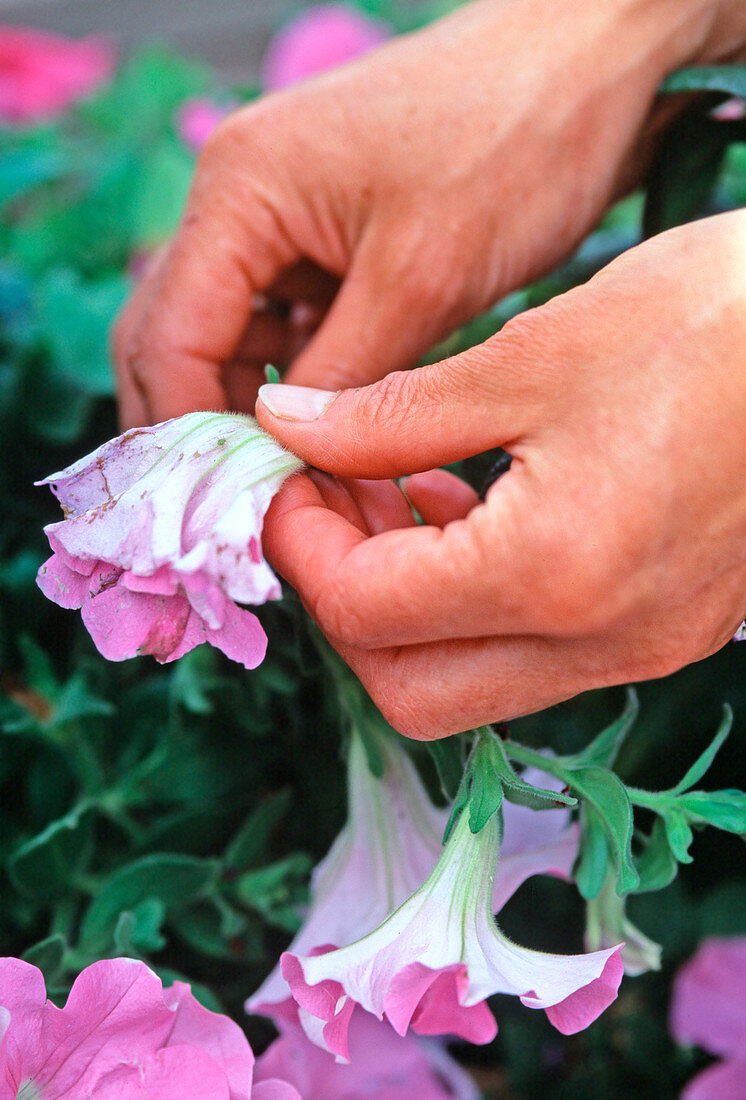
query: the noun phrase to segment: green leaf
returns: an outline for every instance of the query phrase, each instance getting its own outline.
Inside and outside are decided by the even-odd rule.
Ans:
[[[223,859],[226,869],[233,871],[243,871],[249,869],[264,853],[273,830],[289,809],[292,797],[291,788],[285,788],[262,800],[251,813],[227,846]]]
[[[240,877],[234,885],[234,891],[237,899],[261,914],[267,922],[292,933],[297,931],[301,924],[300,907],[307,899],[308,880],[312,864],[311,858],[304,853],[296,853],[258,870],[248,872]]]
[[[74,887],[73,881],[76,872],[87,857],[90,837],[89,802],[82,802],[64,817],[53,822],[39,834],[16,849],[9,861],[8,868],[12,880],[17,889],[27,896],[46,902],[70,892]]]
[[[281,381],[281,377],[279,371],[271,364],[267,363],[264,368],[265,380],[267,383],[274,384],[279,384]]]
[[[124,301],[129,287],[129,280],[123,276],[114,276],[94,282],[83,282],[77,273],[67,269],[57,269],[49,272],[36,286],[36,307],[40,331],[52,355],[55,373],[63,380],[77,386],[90,396],[107,396],[113,393],[113,375],[109,353],[109,331],[113,320]]]
[[[673,806],[665,810],[663,817],[664,824],[669,843],[674,856],[679,863],[692,863],[692,857],[689,853],[689,848],[693,840],[693,833],[684,812]]]
[[[686,791],[702,778],[709,769],[717,753],[731,732],[733,721],[733,711],[729,704],[723,704],[723,717],[714,739],[708,747],[692,765],[678,784],[670,790],[670,794],[679,794]]]
[[[499,777],[493,772],[477,764],[474,768],[471,775],[471,786],[469,802],[469,826],[472,833],[477,834],[501,807],[503,798],[503,788]]]
[[[25,675],[29,685],[32,689],[51,701],[56,696],[59,684],[53,669],[51,658],[37,643],[29,634],[23,633],[18,640],[18,646],[23,658]]]
[[[659,147],[650,169],[647,181],[647,194],[643,219],[643,232],[646,237],[651,237],[667,229],[694,219],[707,211],[722,166],[729,141],[729,132],[725,126],[703,115],[699,104],[695,103],[682,112],[669,128]]]
[[[664,888],[675,878],[678,870],[678,864],[670,845],[665,821],[657,816],[643,851],[637,860],[636,865],[640,881],[635,893],[654,892]]]
[[[596,897],[602,889],[608,870],[610,855],[604,823],[600,816],[588,802],[582,805],[580,817],[581,828],[580,857],[575,874],[578,890],[583,898],[590,900]]]
[[[505,747],[500,739],[493,735],[489,739],[485,738],[481,750],[485,755],[485,766],[491,767],[499,777],[503,786],[506,800],[538,810],[543,809],[555,808],[559,805],[575,806],[578,802],[570,793],[540,787],[526,783],[524,779],[515,772],[508,758]],[[547,758],[547,763],[551,765],[551,758]],[[541,768],[541,764],[537,763],[536,767]]]
[[[721,790],[712,792],[702,791],[692,791],[678,798],[676,804],[690,819],[705,822],[725,831],[736,833],[746,832],[746,794],[738,790]]]
[[[85,675],[77,674],[64,684],[57,696],[50,724],[55,726],[83,718],[99,716],[110,716],[114,714],[116,708],[108,701],[94,695],[91,691]]]
[[[201,955],[233,962],[261,962],[263,945],[258,916],[242,913],[231,910],[233,917],[232,925],[228,928],[224,912],[218,909],[211,899],[178,914],[172,919],[175,933]]]
[[[458,736],[453,736],[427,742],[426,747],[435,765],[443,794],[446,799],[451,801],[458,790],[464,770],[463,750],[464,746],[462,739]]]
[[[452,804],[448,820],[445,827],[442,844],[446,843],[461,812],[468,806],[471,782],[471,775],[468,763],[464,772],[455,797]]]
[[[153,249],[163,243],[175,230],[187,197],[194,170],[194,159],[185,147],[173,137],[167,135],[154,143],[144,159],[138,166],[136,186],[133,190],[129,215],[133,246],[145,251]]]
[[[44,975],[47,987],[56,985],[64,970],[64,961],[68,947],[64,936],[59,933],[56,933],[38,942],[26,950],[21,957],[30,964],[39,968]]]
[[[706,65],[681,69],[669,75],[660,85],[659,92],[671,94],[693,92],[718,92],[733,96],[746,97],[746,65]]]
[[[127,956],[158,951],[166,945],[166,938],[160,932],[167,912],[161,898],[149,897],[144,899],[131,910],[122,912],[117,921],[113,934],[114,946],[118,953]]]
[[[633,687],[628,687],[626,693],[626,702],[622,713],[616,720],[603,730],[582,750],[572,758],[572,767],[595,765],[611,768],[616,759],[619,749],[639,714],[639,702],[637,694]]]
[[[121,913],[133,909],[146,899],[157,899],[162,902],[167,914],[185,907],[206,895],[216,884],[220,866],[217,860],[201,859],[185,855],[171,854],[155,854],[146,856],[115,871],[104,883],[85,914],[81,928],[81,940],[89,950],[105,949],[111,941]]]
[[[617,864],[618,876],[617,892],[623,894],[635,889],[640,881],[632,860],[631,843],[633,827],[633,810],[625,786],[617,776],[606,769],[594,766],[588,766],[568,771],[569,783],[578,797],[591,804],[603,821],[609,846]]]

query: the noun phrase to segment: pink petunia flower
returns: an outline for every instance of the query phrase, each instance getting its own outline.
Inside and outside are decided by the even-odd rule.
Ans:
[[[344,948],[303,956],[288,951],[281,958],[281,970],[301,1011],[299,1016],[309,1037],[343,1059],[349,1059],[347,1035],[351,1016],[357,1005],[381,1019],[385,1016],[401,1036],[410,1028],[421,1034],[454,1034],[478,1044],[493,1039],[498,1027],[484,999],[495,993],[515,994],[527,1007],[544,1009],[553,1026],[567,1035],[587,1027],[616,997],[623,970],[619,945],[586,955],[572,956],[551,955],[516,946],[501,933],[492,916],[493,876],[499,848],[499,815],[494,815],[477,835],[470,832],[467,813],[460,814],[438,863],[426,882],[372,933]]]
[[[721,103],[710,112],[710,116],[717,121],[740,121],[746,118],[746,100],[740,97],[732,97]]]
[[[323,861],[314,870],[311,887],[311,904],[305,923],[287,950],[299,957],[329,944],[342,948],[370,933],[418,890],[433,871],[442,853],[442,837],[450,811],[435,808],[408,755],[393,737],[376,741],[385,766],[380,780],[370,772],[361,739],[353,733],[348,760],[348,820]],[[493,891],[493,911],[499,910],[528,876],[545,873],[568,877],[578,850],[578,826],[569,823],[569,809],[538,812],[508,803],[504,807],[504,839]],[[290,999],[290,989],[278,966],[246,1004],[247,1011],[277,1017],[277,1009]],[[538,772],[525,775],[528,782],[538,782]]]
[[[283,1020],[278,1022],[281,1035],[256,1062],[255,1081],[262,1082],[269,1077],[292,1083],[303,1097],[327,1100],[362,1100],[366,1097],[393,1100],[476,1100],[480,1095],[472,1079],[436,1040],[422,1040],[411,1036],[399,1037],[388,1023],[379,1021],[367,1013],[358,1013],[351,1022],[349,1040],[351,1060],[349,1065],[336,1062],[326,1052],[311,1044],[297,1021]]]
[[[269,44],[262,63],[262,85],[268,90],[276,90],[330,69],[365,53],[391,36],[392,29],[383,21],[369,17],[343,3],[329,3],[314,6],[299,15],[284,27]]]
[[[261,554],[261,534],[264,515],[272,498],[286,478],[301,468],[302,462],[284,450],[249,417],[230,414],[194,413],[148,428],[132,429],[63,471],[44,479],[61,502],[66,519],[45,528],[54,555],[40,569],[36,583],[49,598],[64,608],[81,608],[82,618],[100,652],[112,661],[149,653],[162,662],[171,662],[206,640],[249,669],[262,662],[267,639],[256,617],[237,604],[260,604],[281,595],[280,585]]]
[[[80,98],[90,93],[112,74],[114,66],[114,52],[110,43],[97,39],[74,40],[32,29],[10,26],[0,26],[0,120],[13,123],[27,123],[59,113]]]
[[[179,135],[187,146],[194,152],[198,152],[218,125],[233,108],[233,105],[219,105],[211,100],[204,98],[196,98],[188,101],[182,105],[178,113],[177,122]]]
[[[746,986],[746,937],[732,938],[713,938],[703,941],[692,959],[681,968],[674,982],[670,1014],[671,1032],[680,1044],[695,1044],[724,1059],[698,1074],[684,1089],[681,1100],[742,1100],[746,1078],[746,1002],[743,997]]]
[[[160,979],[142,962],[124,958],[101,961],[89,966],[75,981],[63,1010],[47,1000],[43,977],[37,968],[15,958],[0,958],[0,1099],[5,1100],[78,1100],[84,1096],[102,1100],[131,1100],[145,1096],[168,1100],[301,1100],[295,1087],[273,1079],[252,1090],[254,1057],[245,1035],[234,1022],[199,1005],[185,982],[163,989]]]

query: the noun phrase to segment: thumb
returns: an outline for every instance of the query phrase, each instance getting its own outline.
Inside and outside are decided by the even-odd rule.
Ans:
[[[508,448],[541,422],[541,411],[552,398],[538,381],[542,379],[545,387],[553,376],[547,369],[536,370],[507,328],[484,344],[441,362],[389,375],[372,385],[335,392],[285,384],[271,384],[261,387],[255,413],[261,426],[307,463],[337,476],[364,478],[390,478],[432,469],[498,446]]]

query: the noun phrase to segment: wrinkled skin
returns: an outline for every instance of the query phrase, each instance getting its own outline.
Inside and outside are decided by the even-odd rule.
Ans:
[[[746,40],[744,5],[703,0],[613,0],[592,6],[565,0],[548,18],[540,0],[479,0],[420,34],[394,41],[360,62],[234,113],[205,146],[182,225],[126,308],[114,335],[125,424],[161,419],[198,407],[252,407],[264,361],[292,362],[287,381],[334,391],[351,386],[313,426],[256,406],[261,424],[309,462],[344,478],[384,478],[420,471],[502,443],[516,459],[482,507],[467,488],[439,472],[412,478],[406,492],[430,526],[414,531],[408,504],[392,486],[294,479],[267,516],[266,543],[270,556],[396,727],[412,736],[429,737],[530,711],[590,687],[659,675],[714,651],[733,633],[746,605],[743,421],[746,391],[742,360],[746,236],[741,213],[702,222],[633,250],[584,287],[515,320],[497,338],[442,364],[398,375],[441,335],[568,254],[612,200],[636,179],[669,109],[653,106],[658,81],[677,65],[738,57]]]

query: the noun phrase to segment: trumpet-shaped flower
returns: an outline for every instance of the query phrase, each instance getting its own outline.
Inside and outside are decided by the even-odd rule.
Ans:
[[[97,39],[76,40],[24,27],[0,26],[0,120],[13,123],[26,123],[58,113],[83,96],[90,93],[111,74],[114,64],[114,51],[107,42]]]
[[[377,743],[385,767],[380,780],[371,773],[361,739],[353,734],[348,761],[348,820],[328,853],[314,871],[311,886],[311,905],[306,921],[288,949],[295,956],[307,955],[324,946],[344,947],[372,931],[421,887],[442,855],[442,837],[450,811],[434,806],[406,751],[392,737],[381,737]],[[497,912],[526,878],[542,872],[568,877],[578,849],[577,826],[569,824],[569,809],[537,811],[506,803],[503,852],[494,883],[493,906]],[[290,997],[289,987],[278,966],[246,1004],[248,1011],[276,1016],[276,1008]],[[540,781],[533,769],[526,777],[528,782]]]
[[[492,913],[493,880],[499,845],[499,825],[496,814],[477,835],[470,833],[467,813],[462,813],[432,874],[418,890],[372,933],[344,948],[306,957],[288,952],[282,956],[281,969],[302,1012],[308,1034],[342,1059],[348,1059],[347,1034],[350,1018],[357,1004],[380,1019],[385,1016],[401,1036],[410,1028],[421,1034],[455,1034],[475,1043],[491,1041],[498,1027],[484,1000],[495,992],[516,995],[527,1007],[544,1009],[553,1025],[567,1035],[587,1027],[615,998],[623,971],[619,946],[585,955],[567,956],[547,954],[519,947],[508,940],[496,926]]]
[[[478,1100],[479,1093],[470,1077],[436,1040],[422,1040],[412,1036],[399,1037],[388,1023],[379,1021],[367,1013],[358,1013],[350,1025],[350,1064],[340,1064],[329,1057],[328,1053],[311,1044],[297,1020],[287,1019],[277,1021],[281,1035],[256,1062],[255,1081],[262,1082],[269,1077],[292,1083],[304,1098],[322,1098],[326,1100],[362,1100],[366,1097],[390,1100]]]
[[[381,20],[371,18],[343,3],[318,4],[299,15],[285,26],[270,43],[262,63],[263,86],[269,90],[279,89],[332,68],[361,55],[378,45],[392,34],[390,27]]]
[[[0,1100],[75,1100],[86,1096],[102,1100],[130,1100],[148,1095],[163,1100],[268,1100],[301,1100],[293,1086],[275,1079],[252,1089],[254,1056],[242,1031],[232,1020],[203,1008],[192,995],[188,985],[178,982],[164,991],[159,978],[142,962],[129,959],[104,960],[89,967],[77,977],[63,1010],[46,999],[43,976],[37,968],[16,958],[0,958]]]
[[[45,528],[54,555],[40,569],[37,581],[44,594],[64,608],[81,608],[82,618],[101,654],[113,661],[147,653],[164,663],[174,660],[205,640],[251,669],[262,661],[267,639],[256,617],[237,604],[258,604],[280,596],[280,585],[261,555],[263,517],[276,490],[302,463],[259,429],[253,418],[229,414],[194,413],[148,428],[133,429],[64,470],[45,479],[61,502],[66,519]]]
[[[674,982],[670,1016],[671,1030],[678,1042],[698,1045],[723,1059],[696,1076],[683,1091],[681,1100],[742,1100],[746,1076],[746,1007],[744,1003],[744,989],[746,985],[746,937],[730,938],[711,938],[703,942],[694,956],[679,972]]]

